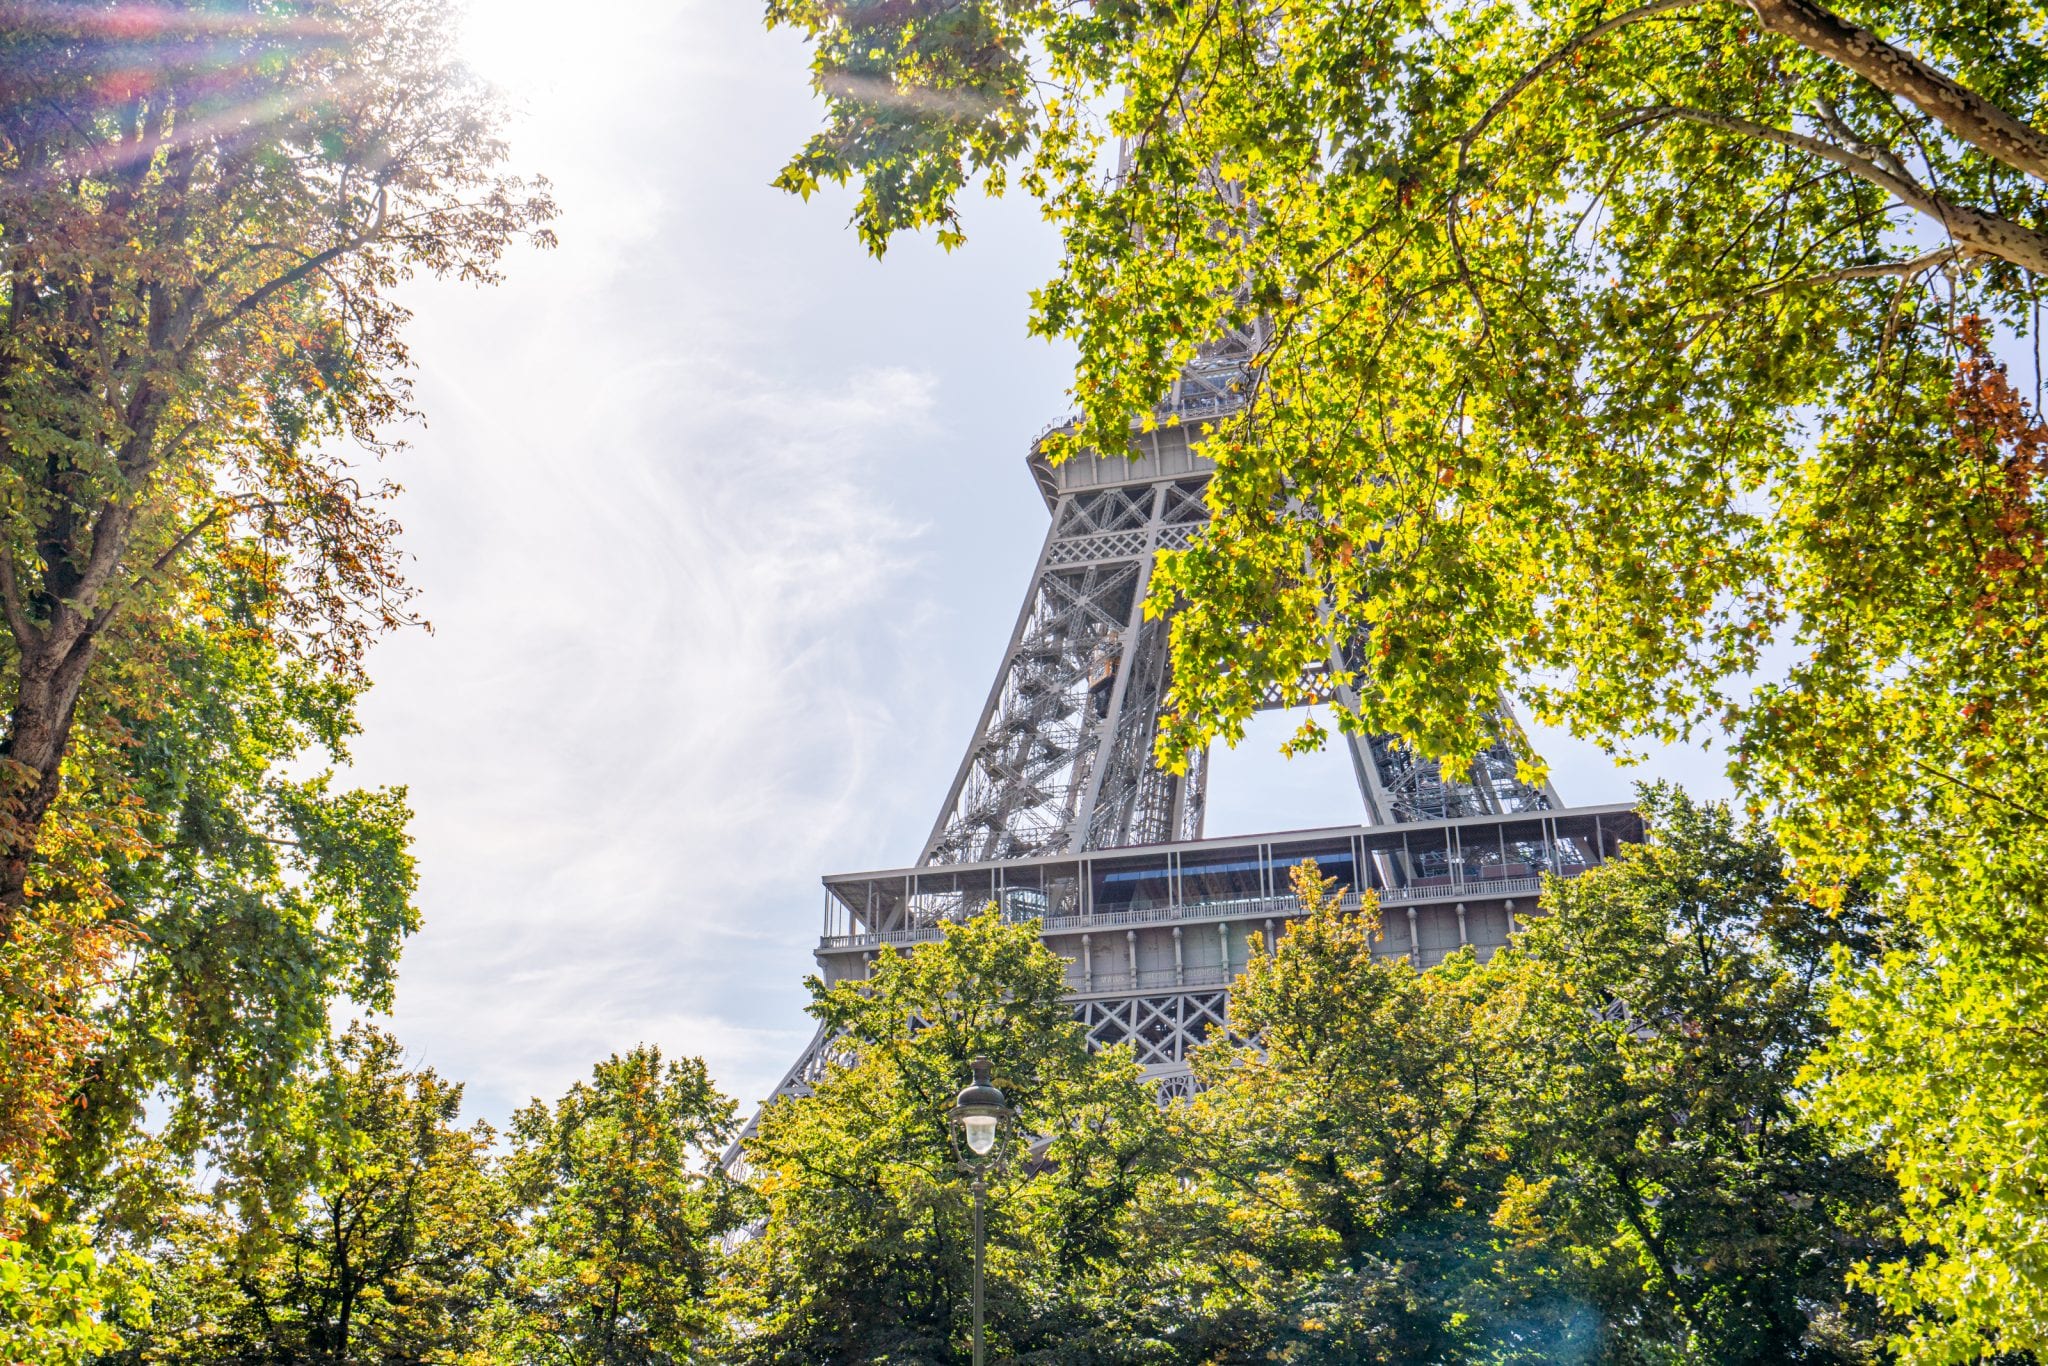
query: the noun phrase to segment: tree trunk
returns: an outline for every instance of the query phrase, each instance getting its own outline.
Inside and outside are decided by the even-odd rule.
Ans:
[[[10,940],[26,895],[26,885],[38,846],[41,826],[61,789],[61,771],[84,678],[94,654],[97,634],[72,608],[61,608],[41,642],[23,649],[19,680],[0,757],[7,767],[4,817],[0,817],[0,944]]]
[[[10,940],[26,898],[26,885],[38,848],[42,823],[61,789],[61,764],[68,748],[77,703],[108,614],[102,608],[103,598],[113,589],[134,528],[134,506],[116,498],[101,505],[86,528],[66,515],[46,530],[37,547],[43,570],[31,601],[25,602],[11,564],[3,582],[7,621],[20,653],[19,681],[0,758],[6,769],[0,796],[0,944]],[[157,412],[149,410],[123,450],[120,463],[138,480],[146,478]],[[42,625],[31,619],[36,613],[47,617]]]

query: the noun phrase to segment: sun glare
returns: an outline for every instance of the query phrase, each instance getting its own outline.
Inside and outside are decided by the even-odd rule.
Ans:
[[[556,88],[577,71],[580,39],[603,20],[592,12],[611,6],[571,6],[555,0],[469,0],[462,18],[462,48],[466,59],[476,72],[517,100],[529,99]]]

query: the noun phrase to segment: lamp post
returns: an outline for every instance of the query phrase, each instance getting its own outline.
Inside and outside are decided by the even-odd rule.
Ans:
[[[972,1059],[973,1083],[961,1091],[949,1116],[958,1123],[966,1148],[975,1160],[962,1159],[963,1167],[972,1174],[974,1256],[972,1302],[973,1342],[973,1366],[983,1366],[984,1355],[983,1332],[984,1216],[987,1174],[1001,1121],[1011,1115],[1004,1094],[990,1083],[990,1062],[985,1056]]]

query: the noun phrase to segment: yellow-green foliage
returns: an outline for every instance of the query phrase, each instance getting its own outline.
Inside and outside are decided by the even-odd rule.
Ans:
[[[976,0],[927,7],[768,0],[768,18],[808,37],[826,122],[784,173],[790,188],[857,179],[856,225],[871,247],[925,225],[957,237],[959,192],[983,170],[1008,168],[1064,234],[1063,270],[1035,299],[1035,326],[1078,344],[1077,423],[1050,451],[1123,450],[1200,347],[1232,326],[1257,335],[1240,411],[1191,432],[1215,466],[1206,534],[1160,562],[1150,607],[1173,615],[1174,674],[1160,758],[1236,736],[1269,696],[1303,704],[1349,685],[1335,720],[1454,759],[1490,741],[1504,692],[1543,719],[1622,748],[1723,726],[1745,796],[1771,816],[1813,892],[1865,885],[1900,927],[1890,958],[1853,976],[1840,1018],[1854,1036],[1814,1073],[1826,1113],[1853,1143],[1880,1133],[1900,1181],[1914,1257],[1877,1273],[1893,1304],[1928,1318],[1910,1351],[1929,1360],[2043,1347],[2048,1173],[2038,1012],[2048,961],[2041,852],[2048,793],[2048,434],[1997,363],[2036,323],[2048,261],[2048,54],[2034,7],[1900,0],[1833,10],[1817,0],[1202,1],[1180,4]]]

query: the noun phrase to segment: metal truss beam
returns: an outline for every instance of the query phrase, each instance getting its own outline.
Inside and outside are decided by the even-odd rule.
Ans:
[[[926,866],[1081,852],[1200,838],[1206,792],[1207,754],[1194,755],[1185,774],[1168,773],[1153,762],[1153,748],[1171,680],[1168,621],[1144,618],[1143,607],[1156,554],[1185,547],[1207,517],[1203,471],[1061,493],[1027,596],[976,731],[919,861]],[[1512,713],[1502,698],[1496,715],[1498,739],[1463,774],[1451,775],[1391,735],[1352,735],[1345,738],[1368,818],[1377,825],[1556,809],[1555,791],[1523,782],[1517,775]],[[1333,653],[1320,678],[1333,681],[1354,670],[1364,651],[1355,643]],[[1309,694],[1356,708],[1354,691],[1309,679]],[[1283,705],[1276,688],[1265,705]]]
[[[1199,477],[1081,491],[1061,497],[1001,668],[919,862],[934,865],[1163,842],[1199,835],[1205,763],[1180,776],[1157,768],[1150,759],[1170,672],[1163,622],[1145,621],[1142,608],[1154,558],[1161,549],[1181,548],[1206,515]]]

